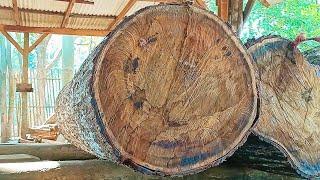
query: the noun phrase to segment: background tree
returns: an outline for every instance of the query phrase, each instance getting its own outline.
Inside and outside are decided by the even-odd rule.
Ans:
[[[67,83],[73,78],[74,66],[74,37],[72,36],[63,36],[62,41],[62,84],[63,86]]]

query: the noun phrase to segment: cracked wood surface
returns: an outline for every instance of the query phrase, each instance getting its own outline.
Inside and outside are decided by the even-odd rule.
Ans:
[[[259,40],[248,49],[256,62],[261,88],[260,98],[261,100],[260,114],[258,122],[253,131],[265,140],[272,143],[282,151],[288,158],[290,162],[300,174],[308,177],[319,176],[320,170],[320,141],[319,137],[320,133],[320,88],[319,67],[309,64],[298,50],[293,53],[290,47],[291,41],[277,37],[267,37]]]
[[[186,5],[159,5],[146,8],[126,19],[102,42],[96,52],[89,57],[73,80],[59,95],[56,112],[65,137],[79,147],[100,157],[119,162],[145,173],[163,175],[177,175],[194,173],[218,164],[233,153],[246,139],[248,135],[256,114],[257,98],[256,85],[251,59],[233,32],[216,16],[204,10]]]

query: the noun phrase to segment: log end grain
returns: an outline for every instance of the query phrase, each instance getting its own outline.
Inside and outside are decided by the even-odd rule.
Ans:
[[[319,137],[320,133],[320,85],[319,68],[308,63],[300,52],[291,48],[292,42],[283,38],[275,37],[267,37],[259,40],[248,49],[256,62],[261,84],[261,91],[260,95],[261,101],[261,111],[257,125],[254,129],[254,133],[278,147],[288,158],[293,167],[302,175],[306,177],[314,177],[320,175],[320,141]]]
[[[104,152],[113,153],[112,160],[131,166],[135,169],[148,174],[169,175],[181,175],[195,173],[220,163],[233,153],[246,139],[256,116],[257,98],[256,82],[251,58],[236,36],[228,26],[217,17],[209,12],[189,5],[159,5],[146,8],[126,19],[101,43],[101,48],[86,61],[75,78],[60,95],[56,112],[66,138],[79,147],[99,156],[105,158]]]

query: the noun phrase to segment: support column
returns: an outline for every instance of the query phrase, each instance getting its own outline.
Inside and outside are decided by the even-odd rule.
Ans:
[[[22,138],[26,138],[26,133],[27,135],[29,127],[28,110],[28,105],[27,92],[22,92],[21,95],[22,116],[21,121],[21,133],[20,137]],[[24,42],[23,57],[22,76],[22,82],[23,84],[27,84],[28,82],[28,66],[29,58],[28,60],[29,52],[29,33],[24,33]]]
[[[9,33],[5,31],[1,31],[1,32],[7,39],[9,41],[13,44],[22,55],[23,59],[22,72],[22,84],[28,84],[28,71],[29,53],[37,47],[48,35],[48,33],[45,33],[40,36],[30,47],[29,44],[29,33],[24,33],[24,46],[23,48],[13,39]],[[19,136],[22,138],[26,138],[26,134],[28,134],[29,128],[28,109],[28,105],[27,92],[21,92],[21,113],[22,111],[20,126],[19,125],[20,132]]]

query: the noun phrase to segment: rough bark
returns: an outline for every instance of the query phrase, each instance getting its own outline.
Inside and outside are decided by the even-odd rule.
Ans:
[[[75,77],[62,91],[58,97],[56,111],[57,119],[63,134],[68,140],[77,146],[101,158],[107,159],[125,164],[145,173],[163,175],[177,175],[194,173],[218,164],[233,153],[246,139],[255,117],[257,104],[256,85],[251,59],[231,29],[217,17],[209,12],[187,5],[159,5],[146,8],[129,17],[111,33],[105,39],[84,63]]]
[[[31,143],[33,144],[1,144],[0,147],[0,154],[2,155],[19,154],[27,154],[32,155],[38,157],[42,160],[79,160],[94,159],[95,157],[77,148],[70,144],[37,144]]]
[[[303,53],[304,55],[310,63],[316,65],[320,65],[320,46],[313,48],[307,51],[306,51]]]
[[[254,135],[250,135],[247,140],[245,144],[236,151],[233,156],[229,158],[225,165],[239,167],[245,167],[254,169],[266,172],[284,176],[296,177],[300,177],[292,167],[288,161],[286,156],[278,149],[274,146],[260,139]]]
[[[293,167],[302,175],[308,177],[312,177],[319,176],[320,170],[320,142],[319,138],[320,132],[320,87],[319,68],[308,63],[298,49],[293,49],[291,41],[278,37],[266,37],[258,40],[248,49],[256,63],[260,81],[260,92],[261,110],[258,121],[253,130],[255,134],[274,145],[284,153],[288,158]]]

